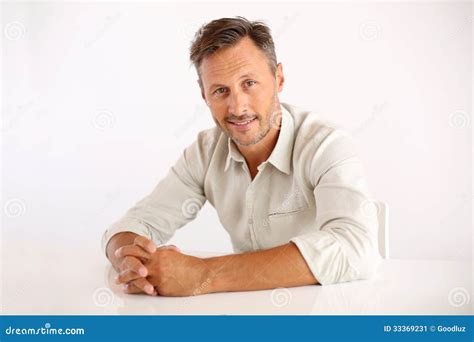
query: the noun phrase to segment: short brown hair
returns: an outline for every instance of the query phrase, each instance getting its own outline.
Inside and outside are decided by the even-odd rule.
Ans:
[[[238,16],[234,18],[223,18],[214,20],[202,26],[196,33],[190,49],[190,59],[200,76],[199,68],[203,59],[208,56],[211,55],[221,48],[235,46],[243,37],[249,37],[256,45],[267,56],[270,68],[274,74],[276,71],[277,61],[273,39],[269,27],[260,21],[250,21],[243,17]]]

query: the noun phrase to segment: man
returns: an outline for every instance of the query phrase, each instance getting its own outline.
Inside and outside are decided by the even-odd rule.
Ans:
[[[377,244],[377,219],[369,199],[362,166],[348,135],[321,122],[316,115],[280,102],[278,95],[285,85],[282,64],[277,62],[270,30],[262,22],[254,22],[238,17],[215,20],[202,27],[196,35],[190,50],[190,58],[196,68],[202,97],[211,111],[216,127],[199,133],[196,141],[186,149],[181,157],[152,193],[139,202],[105,232],[103,240],[104,251],[118,273],[116,281],[124,285],[124,292],[169,296],[186,296],[214,292],[255,290],[318,284],[322,285],[370,278],[375,274],[380,260]],[[193,219],[207,199],[215,207],[221,222],[230,235],[235,254],[220,257],[200,258],[183,254],[175,246],[164,246],[177,229]]]

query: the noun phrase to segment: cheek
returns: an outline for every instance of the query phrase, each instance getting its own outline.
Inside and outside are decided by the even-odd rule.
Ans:
[[[272,89],[261,89],[257,91],[254,92],[250,98],[250,103],[252,108],[256,110],[256,111],[261,114],[265,116],[268,111],[269,108],[273,102],[274,94],[271,90]]]
[[[212,118],[216,125],[221,126],[225,124],[225,120],[224,119],[225,117],[224,112],[217,112],[217,113],[213,110],[211,110],[211,112]]]

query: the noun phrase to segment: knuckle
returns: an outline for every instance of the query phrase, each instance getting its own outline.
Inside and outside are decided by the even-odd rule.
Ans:
[[[134,245],[139,246],[142,244],[143,238],[142,236],[136,236],[134,240]]]
[[[137,273],[139,273],[140,265],[134,264],[130,266],[129,271],[132,272],[139,274]]]
[[[119,264],[119,269],[122,271],[126,269],[128,264],[128,257],[124,257]]]
[[[129,273],[126,271],[122,272],[117,276],[117,282],[120,283],[124,283],[128,281],[129,279]]]
[[[123,259],[121,265],[122,263],[122,267],[127,268],[131,263],[130,256],[125,256]]]
[[[128,282],[128,288],[135,288],[140,289],[139,282],[136,280],[132,280]]]
[[[145,286],[149,283],[142,278],[141,278],[139,279],[134,280],[133,285],[134,285],[138,288],[144,292],[145,292]]]
[[[126,271],[134,271],[138,270],[141,264],[137,258],[131,256],[127,256],[126,259],[123,264],[123,270]]]
[[[122,282],[126,280],[126,279],[129,275],[129,271],[128,270],[124,270],[118,275],[118,279]]]

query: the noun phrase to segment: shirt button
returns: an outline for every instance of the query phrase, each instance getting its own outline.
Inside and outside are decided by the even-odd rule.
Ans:
[[[253,224],[253,219],[251,218],[248,219],[248,224],[251,225]]]

